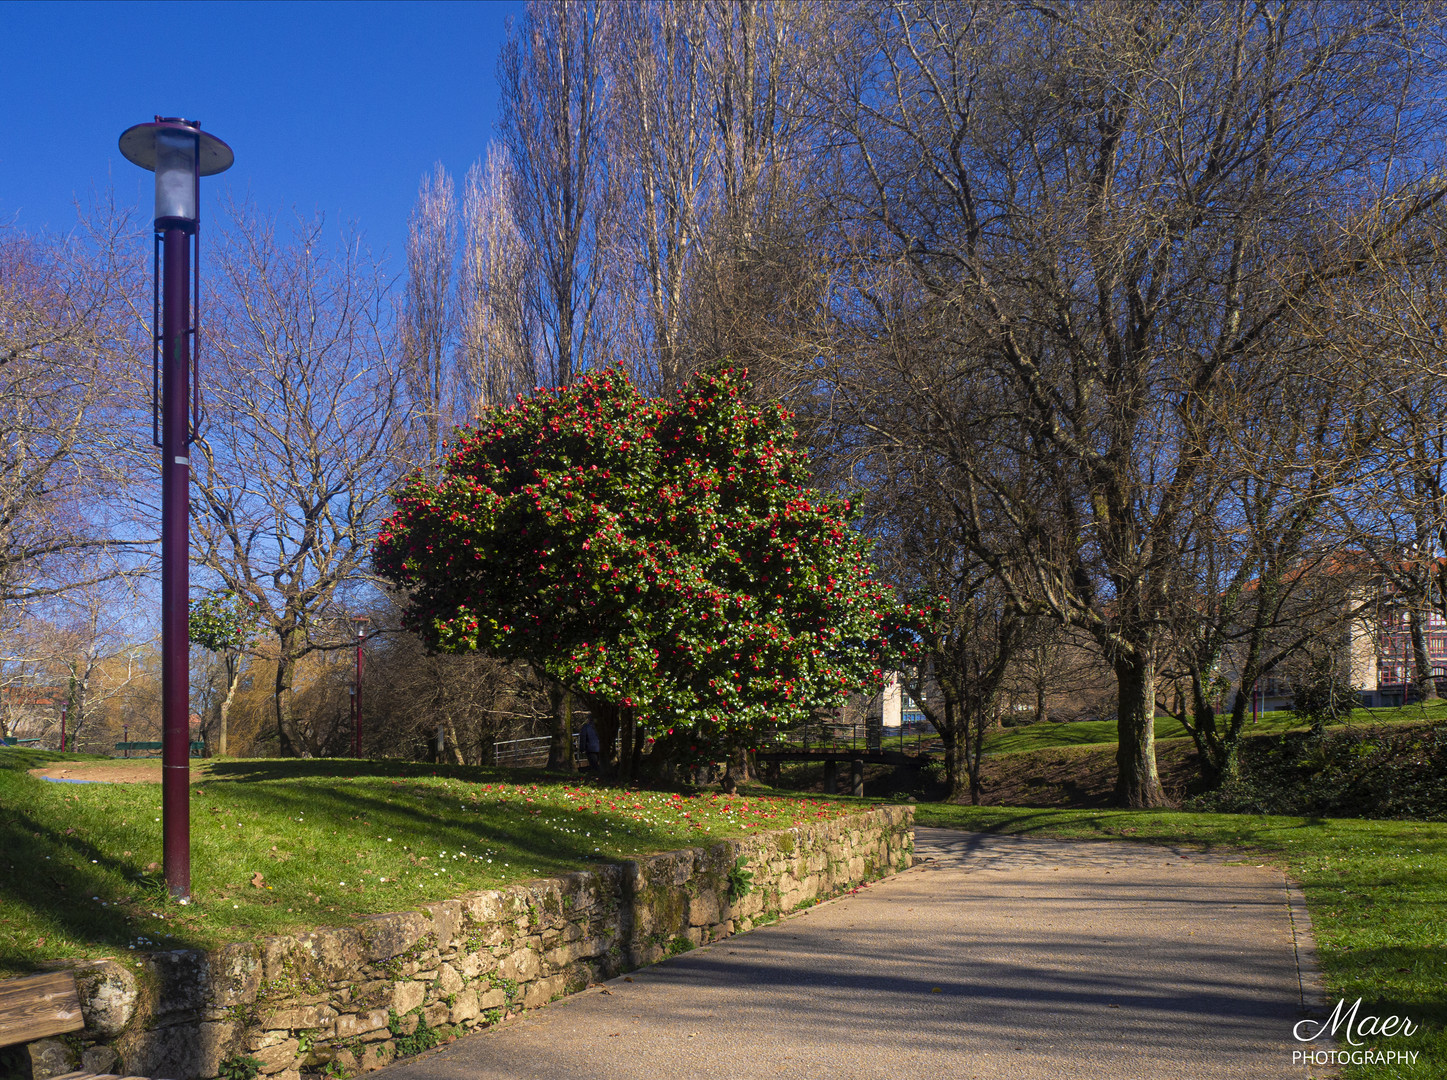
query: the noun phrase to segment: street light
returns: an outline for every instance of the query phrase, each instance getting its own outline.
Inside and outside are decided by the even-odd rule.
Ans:
[[[356,653],[352,702],[354,717],[354,758],[362,757],[362,687],[363,649],[366,633],[366,628],[369,618],[365,616],[356,616],[352,619],[356,627]]]
[[[199,296],[199,178],[223,172],[233,164],[233,152],[223,141],[201,131],[199,123],[158,115],[153,122],[129,127],[118,140],[121,153],[131,162],[156,174],[153,250],[153,443],[162,450],[162,559],[163,869],[170,894],[187,901],[190,891],[189,771],[189,542],[188,509],[190,478],[189,446],[195,438],[201,412],[199,382],[194,364]]]

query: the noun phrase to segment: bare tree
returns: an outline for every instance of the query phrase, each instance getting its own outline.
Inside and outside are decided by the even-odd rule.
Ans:
[[[711,104],[704,69],[709,37],[708,10],[699,2],[648,3],[632,0],[615,9],[616,32],[610,36],[610,157],[625,188],[618,221],[628,238],[628,256],[634,268],[631,293],[640,298],[630,307],[634,340],[649,361],[635,364],[639,383],[655,382],[663,395],[676,394],[683,374],[683,342],[686,280],[700,242],[717,171],[707,118]]]
[[[536,328],[540,377],[556,385],[569,384],[579,372],[608,357],[607,281],[610,261],[607,249],[615,225],[616,183],[609,167],[604,134],[604,42],[608,34],[612,9],[596,0],[531,0],[517,29],[510,32],[497,66],[502,96],[500,139],[510,166],[512,219],[528,262],[524,282],[527,320]]]
[[[386,278],[349,235],[335,246],[324,243],[322,222],[298,222],[290,236],[279,235],[275,222],[238,208],[222,233],[213,265],[216,297],[208,311],[212,352],[208,390],[209,422],[197,446],[197,495],[192,505],[192,536],[199,560],[225,588],[252,603],[259,634],[270,638],[275,670],[272,697],[278,747],[284,755],[319,752],[293,722],[292,689],[298,661],[314,652],[338,649],[351,640],[336,630],[349,593],[370,582],[370,541],[388,505],[388,489],[403,468],[406,429],[402,409],[403,372],[388,347]]]
[[[124,218],[97,215],[94,229],[82,239],[43,242],[0,231],[0,599],[13,619],[16,606],[95,583],[125,567],[121,552],[143,541],[123,538],[125,493],[133,476],[120,449],[127,441],[123,430],[133,418],[126,410],[131,342],[124,284],[132,267],[117,255],[117,239],[127,228]]]
[[[453,287],[454,266],[456,259],[457,206],[453,180],[439,162],[423,180],[408,225],[406,290],[401,329],[401,340],[412,429],[413,452],[420,463],[429,467],[439,460],[452,425],[462,418],[458,392],[460,388],[452,365],[457,317]]]
[[[1165,618],[1184,548],[1211,507],[1201,504],[1215,425],[1284,362],[1310,367],[1328,351],[1322,308],[1336,308],[1347,281],[1371,273],[1369,253],[1401,246],[1445,192],[1420,156],[1440,118],[1440,60],[1418,22],[1403,22],[1391,10],[1323,5],[898,3],[883,9],[860,5],[841,24],[823,90],[849,149],[838,193],[839,247],[852,252],[860,283],[845,311],[856,321],[861,357],[883,322],[921,311],[935,337],[913,355],[885,350],[875,378],[890,389],[875,398],[913,427],[870,409],[876,429],[935,449],[959,491],[958,546],[994,566],[1013,601],[1092,634],[1116,673],[1120,733],[1116,801],[1129,807],[1161,804],[1152,733]]]
[[[473,164],[467,175],[462,205],[463,245],[459,303],[459,378],[467,394],[467,413],[473,417],[490,407],[501,405],[532,387],[538,366],[536,345],[528,319],[527,292],[528,261],[510,201],[514,183],[506,149],[495,143],[488,150],[485,162]]]

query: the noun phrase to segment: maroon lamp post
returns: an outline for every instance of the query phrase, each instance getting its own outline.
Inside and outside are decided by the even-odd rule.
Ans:
[[[199,178],[226,171],[234,161],[232,150],[221,140],[200,131],[200,123],[156,116],[154,122],[132,126],[121,135],[118,148],[129,161],[156,174],[153,255],[153,441],[162,453],[162,647],[163,869],[170,894],[185,902],[190,892],[189,764],[189,532],[188,509],[190,474],[189,448],[200,422],[200,392],[194,364],[199,289]]]

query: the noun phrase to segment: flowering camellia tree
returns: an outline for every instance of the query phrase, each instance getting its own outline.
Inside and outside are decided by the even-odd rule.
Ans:
[[[712,749],[752,746],[768,724],[798,721],[878,682],[887,598],[866,557],[864,542],[846,523],[847,505],[809,488],[807,464],[785,410],[746,402],[743,370],[698,377],[677,402],[640,397],[621,369],[608,369],[485,416],[477,428],[462,431],[438,479],[412,475],[396,494],[397,509],[382,528],[374,550],[378,572],[409,594],[404,624],[443,652],[480,649],[532,662],[589,702],[607,746],[621,723],[625,776],[649,734]]]

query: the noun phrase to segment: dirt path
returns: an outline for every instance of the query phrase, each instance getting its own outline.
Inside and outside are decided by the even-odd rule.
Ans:
[[[161,783],[161,759],[150,759],[103,762],[68,762],[30,770],[30,775],[58,780],[109,783]],[[198,783],[205,778],[203,768],[198,765],[190,769],[190,783]]]

